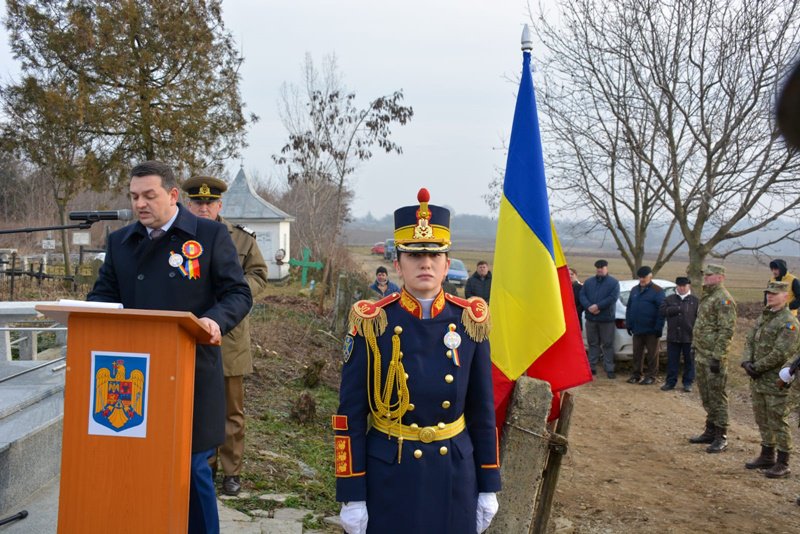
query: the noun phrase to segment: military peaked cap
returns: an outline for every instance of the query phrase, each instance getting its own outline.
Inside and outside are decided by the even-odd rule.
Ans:
[[[220,179],[208,176],[194,176],[183,183],[182,188],[190,199],[201,201],[211,201],[220,199],[223,192],[227,191],[227,184]]]

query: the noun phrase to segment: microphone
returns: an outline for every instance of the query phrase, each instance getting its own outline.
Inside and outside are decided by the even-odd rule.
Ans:
[[[104,220],[131,220],[133,216],[131,209],[121,209],[123,210],[99,211],[77,211],[69,213],[69,220],[76,221],[85,221],[94,222]]]

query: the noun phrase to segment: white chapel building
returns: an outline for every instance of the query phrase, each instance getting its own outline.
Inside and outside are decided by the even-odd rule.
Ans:
[[[268,279],[273,280],[280,280],[289,275],[290,225],[296,219],[260,197],[253,188],[245,174],[241,168],[232,184],[230,184],[227,192],[223,194],[223,206],[220,214],[231,223],[244,225],[256,233],[256,241],[268,267]],[[283,259],[277,260],[281,255]]]

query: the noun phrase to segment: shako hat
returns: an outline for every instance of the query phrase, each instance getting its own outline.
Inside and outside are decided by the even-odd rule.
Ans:
[[[450,250],[451,243],[450,228],[450,213],[448,209],[428,203],[430,199],[430,194],[427,189],[423,188],[418,191],[417,199],[420,204],[402,207],[394,211],[394,220],[395,226],[394,235],[396,250],[402,252],[446,252]]]

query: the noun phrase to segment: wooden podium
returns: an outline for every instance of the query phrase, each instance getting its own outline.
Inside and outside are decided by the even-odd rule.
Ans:
[[[35,309],[68,327],[68,335],[58,525],[58,533],[154,532],[187,533],[188,513],[195,357],[195,343],[208,344],[211,336],[192,313],[150,310],[94,308],[74,306],[40,305]]]

